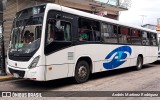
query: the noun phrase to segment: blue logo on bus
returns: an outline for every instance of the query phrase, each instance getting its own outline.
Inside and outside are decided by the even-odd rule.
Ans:
[[[128,46],[123,46],[119,47],[115,49],[107,55],[105,59],[108,60],[112,60],[109,62],[103,63],[103,67],[107,69],[112,69],[117,67],[121,65],[125,62],[127,57],[131,55],[132,51],[132,49]]]

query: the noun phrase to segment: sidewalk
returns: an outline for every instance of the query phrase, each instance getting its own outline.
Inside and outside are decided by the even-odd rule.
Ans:
[[[14,79],[14,77],[10,75],[5,75],[7,76],[0,76],[0,82],[2,81],[11,80],[9,79]]]

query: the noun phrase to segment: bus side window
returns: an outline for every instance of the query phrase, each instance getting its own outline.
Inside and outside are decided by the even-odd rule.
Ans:
[[[143,31],[142,34],[142,45],[150,45],[149,37],[149,33],[145,31]]]
[[[132,44],[141,45],[141,31],[137,29],[132,29],[131,32],[131,40]]]
[[[157,44],[157,37],[155,33],[150,33],[150,43],[151,45],[156,46]]]
[[[78,26],[79,41],[100,41],[100,23],[97,21],[92,20],[84,18],[79,18],[78,23],[79,28]]]
[[[127,44],[131,44],[130,35],[130,29],[128,27],[120,26],[118,28],[118,33],[119,43]]]
[[[117,26],[115,25],[102,23],[102,35],[101,33],[102,37],[101,35],[103,41],[106,43],[118,43],[117,34]]]

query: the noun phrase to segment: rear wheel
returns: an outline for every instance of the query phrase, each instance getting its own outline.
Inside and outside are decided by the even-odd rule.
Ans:
[[[138,70],[142,69],[143,61],[142,57],[140,56],[139,55],[137,59],[136,70]]]
[[[82,83],[87,81],[89,77],[90,72],[89,68],[89,64],[85,61],[81,60],[83,61],[79,61],[76,66],[75,71],[75,78],[74,76],[76,83]]]

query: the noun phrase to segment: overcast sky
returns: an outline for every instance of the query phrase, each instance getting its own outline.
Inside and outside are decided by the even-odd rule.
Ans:
[[[146,24],[157,24],[157,18],[160,18],[160,0],[132,0],[132,4],[131,7],[128,11],[124,11],[120,13],[120,15],[119,19],[122,23],[123,22],[131,24],[137,25],[139,26],[143,24],[143,25]],[[142,19],[144,18],[144,20]],[[142,21],[143,20],[143,23]]]

